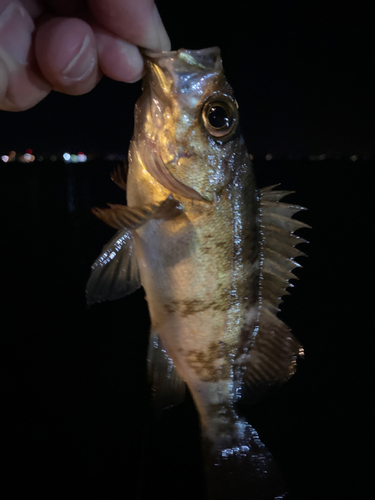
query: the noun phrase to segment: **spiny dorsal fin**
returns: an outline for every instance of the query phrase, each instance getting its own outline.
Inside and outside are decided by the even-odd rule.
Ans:
[[[264,394],[268,389],[285,382],[292,376],[295,371],[297,356],[303,355],[303,348],[291,333],[290,329],[276,316],[283,296],[287,294],[286,288],[290,286],[289,279],[298,279],[292,272],[295,267],[302,267],[293,259],[304,254],[294,247],[298,244],[307,241],[293,234],[297,229],[310,227],[304,223],[291,218],[295,213],[305,209],[298,206],[279,202],[283,197],[293,192],[289,191],[271,191],[275,186],[271,186],[260,191],[260,226],[261,240],[259,317],[255,332],[250,331],[254,326],[249,325],[249,338],[253,339],[251,344],[242,354],[241,364],[246,367],[243,379],[244,386],[242,395],[245,399],[253,400]]]
[[[281,301],[281,297],[286,294],[286,289],[289,285],[289,279],[298,279],[292,272],[294,268],[302,266],[298,263],[293,259],[298,256],[304,255],[304,253],[295,248],[296,245],[306,241],[293,233],[300,228],[310,228],[306,223],[290,218],[296,213],[306,208],[281,202],[279,200],[294,191],[272,191],[273,185],[260,191],[260,222],[262,239],[261,244],[260,289],[261,296],[266,295],[275,294],[275,302],[271,305],[277,308]]]

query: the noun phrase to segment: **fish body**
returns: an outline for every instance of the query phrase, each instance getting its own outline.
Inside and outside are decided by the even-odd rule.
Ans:
[[[145,54],[146,73],[143,85],[143,93],[136,106],[134,135],[130,146],[127,182],[127,207],[113,205],[107,210],[94,209],[96,214],[119,231],[94,264],[87,291],[89,303],[128,294],[142,284],[145,290],[151,319],[149,366],[157,407],[162,408],[184,399],[185,383],[190,390],[200,418],[209,491],[214,499],[236,494],[237,498],[282,498],[283,491],[276,465],[254,429],[238,413],[236,404],[240,399],[255,400],[271,386],[285,382],[294,372],[297,357],[303,349],[275,314],[296,265],[293,258],[303,253],[293,247],[301,240],[292,232],[305,225],[289,217],[302,208],[285,204],[278,201],[289,192],[257,189],[251,163],[239,126],[238,104],[223,72],[219,48],[211,48],[198,51],[184,50]]]

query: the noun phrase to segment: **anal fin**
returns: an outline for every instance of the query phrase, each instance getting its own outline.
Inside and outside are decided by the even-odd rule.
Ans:
[[[186,388],[185,383],[178,374],[172,360],[167,354],[157,333],[151,332],[150,336],[148,354],[148,367],[149,379],[152,386],[154,407],[157,413],[161,413],[164,409],[178,404],[184,401]]]

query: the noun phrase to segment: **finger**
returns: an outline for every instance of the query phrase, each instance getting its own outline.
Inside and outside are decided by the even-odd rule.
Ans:
[[[7,111],[23,111],[29,109],[34,106],[47,96],[51,90],[51,87],[38,72],[38,69],[35,65],[34,67],[22,67],[15,71],[8,73],[8,86],[4,97],[0,104],[0,109]]]
[[[32,42],[32,34],[35,26],[33,21],[29,14],[19,1],[14,1],[0,0],[0,46],[16,63],[27,64],[30,49]]]
[[[39,66],[46,79],[50,82],[54,89],[72,95],[78,95],[86,93],[93,89],[99,80],[101,75],[98,65],[95,37],[91,28],[85,21],[75,18],[53,18],[44,22],[38,28],[35,40],[35,52]]]
[[[156,51],[166,50],[170,50],[170,41],[153,0],[115,0],[103,2],[102,0],[88,0],[88,3],[94,16],[98,22],[110,31],[134,45],[136,45]]]
[[[131,83],[141,79],[143,71],[143,59],[137,47],[111,33],[104,28],[95,23],[92,26],[96,39],[99,65],[102,72],[112,79]]]
[[[32,48],[32,36],[34,29],[34,23],[32,19],[20,2],[16,1],[11,2],[9,1],[0,0],[0,52],[2,81],[1,86],[3,95],[0,104],[0,109],[16,111],[27,109],[34,105],[47,95],[50,89],[35,64],[34,56]]]

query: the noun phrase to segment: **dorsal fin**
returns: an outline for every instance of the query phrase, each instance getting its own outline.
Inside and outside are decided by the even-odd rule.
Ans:
[[[286,289],[289,285],[289,279],[297,279],[292,270],[297,267],[302,267],[299,263],[295,262],[294,257],[306,255],[294,246],[298,244],[307,241],[293,234],[298,229],[311,227],[300,221],[291,218],[294,214],[305,209],[304,207],[282,203],[279,200],[294,191],[272,191],[273,185],[260,191],[260,214],[261,236],[260,292],[261,297],[273,295],[274,299],[272,301],[272,306],[277,308],[280,303],[282,296],[287,294]]]
[[[310,228],[307,224],[291,218],[295,213],[305,208],[280,202],[283,197],[294,192],[290,191],[273,191],[274,185],[260,191],[260,234],[261,232],[259,311],[257,323],[248,324],[250,341],[238,359],[238,365],[245,367],[242,396],[248,400],[253,400],[262,395],[270,388],[285,382],[292,376],[295,370],[297,356],[303,355],[303,348],[291,333],[290,329],[276,316],[283,296],[289,293],[285,290],[290,286],[289,279],[298,279],[292,272],[295,267],[301,267],[293,258],[306,254],[295,248],[298,243],[307,243],[307,241],[295,235],[294,231],[301,228]]]

